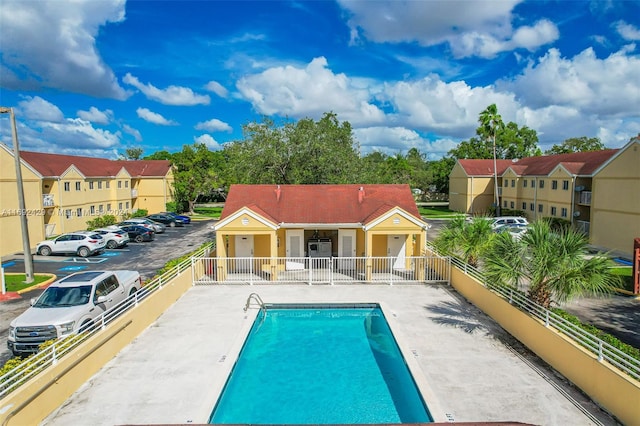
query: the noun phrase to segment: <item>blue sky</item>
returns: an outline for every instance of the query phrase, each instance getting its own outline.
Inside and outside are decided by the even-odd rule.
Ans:
[[[504,119],[536,130],[543,150],[570,137],[598,137],[609,147],[621,147],[640,132],[640,1],[471,1],[246,1],[2,0],[0,11],[0,105],[15,108],[20,146],[25,150],[114,158],[130,147],[142,147],[145,155],[161,150],[178,151],[186,144],[204,142],[213,150],[220,150],[226,142],[242,139],[242,125],[268,116],[278,123],[305,118],[319,119],[325,112],[335,112],[340,121],[349,121],[363,154],[378,150],[391,155],[415,147],[435,160],[475,133],[479,113],[494,102]],[[0,115],[0,136],[5,144],[12,145],[8,114]]]

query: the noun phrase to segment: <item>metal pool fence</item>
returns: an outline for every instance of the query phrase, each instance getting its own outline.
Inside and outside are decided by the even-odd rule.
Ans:
[[[414,257],[320,257],[279,258],[257,257],[235,258],[193,258],[193,276],[195,285],[225,284],[246,284],[250,285],[271,284],[346,285],[367,283],[392,285],[397,284],[439,282],[448,284],[450,275],[450,261],[448,257],[434,256],[418,256]]]

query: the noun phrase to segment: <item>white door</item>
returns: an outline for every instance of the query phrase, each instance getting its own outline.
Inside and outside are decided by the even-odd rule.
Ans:
[[[406,239],[404,235],[388,235],[387,250],[387,256],[396,258],[393,262],[393,269],[405,269],[405,247]]]
[[[286,230],[286,257],[291,259],[287,259],[286,264],[286,270],[293,270],[304,269],[304,263],[302,258],[304,257],[304,230],[300,229],[301,230]]]
[[[250,271],[252,266],[252,260],[254,249],[254,244],[253,235],[235,235],[235,257],[237,258],[235,261],[236,268],[234,269],[237,271]]]
[[[338,255],[340,259],[338,268],[343,269],[351,270],[355,269],[355,259],[344,259],[347,258],[356,258],[356,230],[352,229],[346,230],[338,230]]]

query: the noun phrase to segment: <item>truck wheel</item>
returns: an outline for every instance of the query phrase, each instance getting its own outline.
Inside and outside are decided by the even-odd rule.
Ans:
[[[89,256],[90,252],[90,250],[86,247],[80,247],[77,252],[77,253],[79,256],[84,258]]]
[[[113,240],[109,240],[106,245],[107,248],[109,249],[113,249],[117,248],[117,242]]]
[[[129,297],[130,296],[134,295],[137,291],[137,290],[135,287],[131,289],[129,293]]]
[[[85,320],[82,324],[79,329],[79,333],[82,333],[88,330],[92,325],[93,324],[91,320]]]
[[[50,247],[46,246],[44,246],[40,248],[38,253],[43,256],[48,256],[50,255],[52,251]]]

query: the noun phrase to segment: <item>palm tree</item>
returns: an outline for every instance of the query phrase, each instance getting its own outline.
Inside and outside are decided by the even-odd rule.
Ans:
[[[496,142],[496,135],[498,131],[504,128],[504,124],[501,117],[498,113],[496,104],[490,104],[485,110],[480,113],[479,121],[481,125],[482,130],[491,138],[493,146],[493,158],[494,180],[494,186],[496,210],[496,215],[500,217],[501,211],[500,201],[498,192],[497,169]]]
[[[499,284],[511,285],[517,288],[521,285],[528,284],[528,297],[548,309],[553,302],[562,303],[580,295],[602,295],[610,292],[612,288],[620,283],[620,278],[611,273],[607,257],[602,255],[587,257],[587,249],[588,241],[584,235],[571,228],[566,228],[557,232],[552,230],[549,223],[543,219],[532,223],[526,233],[517,241],[508,233],[499,233],[492,241],[490,249],[484,252],[483,261],[483,270],[489,281]]]
[[[489,245],[490,241],[494,235],[490,223],[486,218],[480,217],[475,217],[472,221],[467,221],[464,217],[460,217],[453,220],[444,228],[440,232],[438,236],[434,241],[434,245],[437,251],[444,255],[456,256],[472,266],[477,267],[482,253]]]

